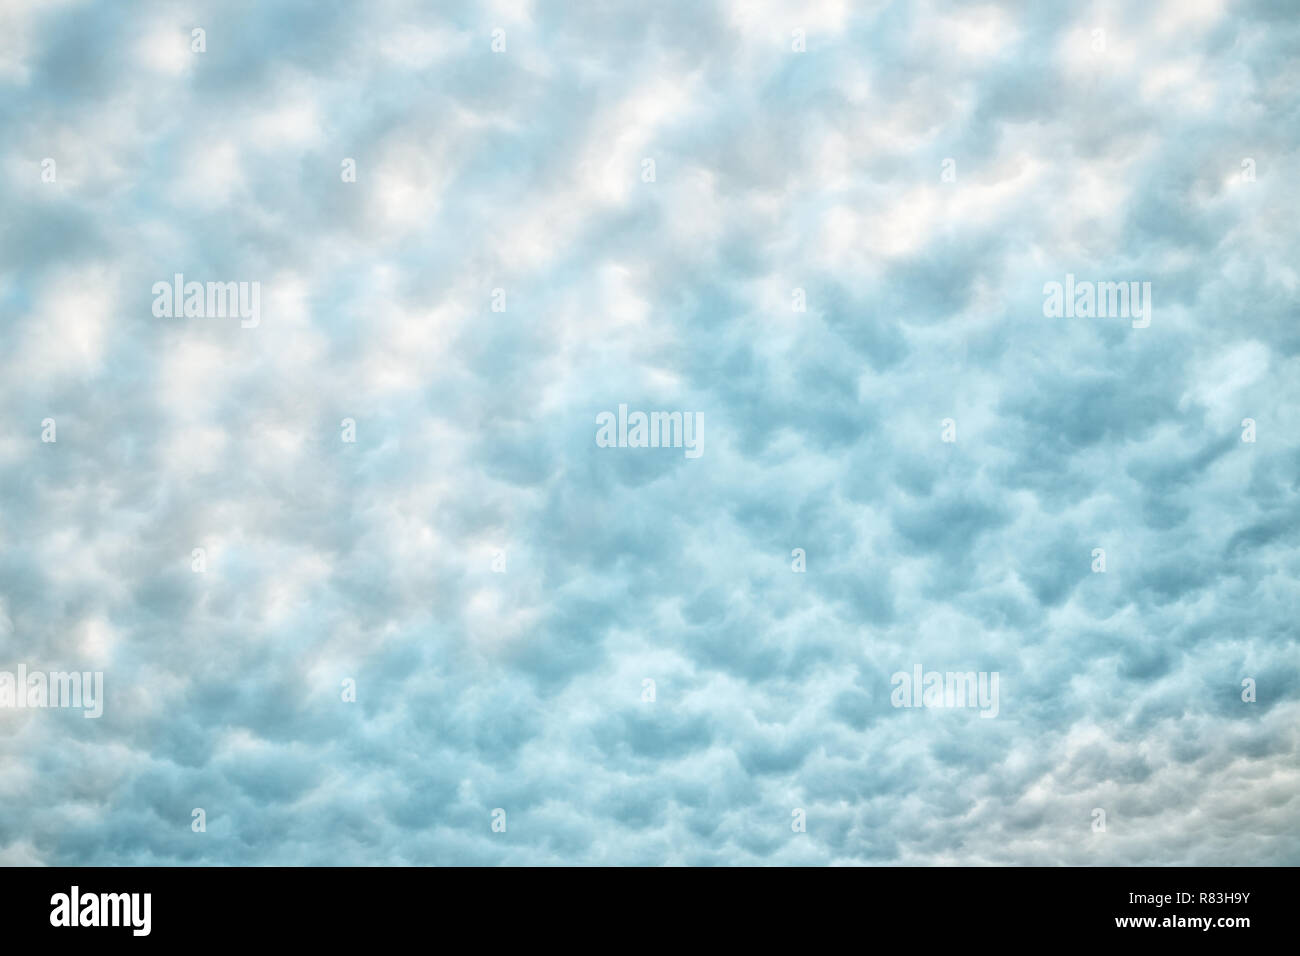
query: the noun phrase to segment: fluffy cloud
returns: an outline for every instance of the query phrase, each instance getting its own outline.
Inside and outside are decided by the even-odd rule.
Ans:
[[[1300,694],[1295,612],[1300,595],[1300,333],[1296,332],[1297,24],[1282,4],[1177,0],[1155,5],[678,3],[582,7],[561,3],[250,3],[9,3],[0,35],[0,670],[103,670],[105,714],[0,708],[0,863],[1300,864]],[[914,668],[1000,674],[999,712],[893,707],[891,675]],[[1151,282],[1152,322],[1044,316],[1043,285],[1065,279]],[[700,412],[704,450],[597,447],[596,415],[619,408]],[[260,282],[261,319],[156,317],[151,288],[179,272],[191,281]]]

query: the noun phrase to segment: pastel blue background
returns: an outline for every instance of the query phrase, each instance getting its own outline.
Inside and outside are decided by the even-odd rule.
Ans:
[[[107,712],[0,711],[0,862],[11,864],[1300,864],[1297,629],[1300,508],[1299,154],[1300,22],[1287,2],[1044,3],[347,3],[11,3],[0,14],[0,668],[104,670]],[[1000,672],[1000,715],[891,708],[889,675],[913,668]],[[618,407],[702,412],[705,453],[595,447],[595,415]],[[153,317],[151,285],[179,271],[193,281],[260,281],[262,322]],[[1152,282],[1152,323],[1043,317],[1043,284],[1078,279]],[[57,420],[58,443],[39,441],[43,418]],[[192,808],[207,810],[207,833],[190,832]],[[207,52],[190,52],[191,28],[205,28]],[[791,549],[806,549],[807,573],[791,572]]]

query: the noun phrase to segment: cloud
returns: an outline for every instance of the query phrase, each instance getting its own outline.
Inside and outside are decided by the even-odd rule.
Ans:
[[[103,670],[105,714],[0,708],[0,862],[24,864],[1296,864],[1300,859],[1295,537],[1300,521],[1300,338],[1295,327],[1295,23],[1271,3],[1096,4],[1070,11],[1031,4],[667,3],[613,10],[557,4],[348,4],[10,4],[0,22],[0,541],[0,670]],[[1045,317],[1042,288],[1065,278],[1152,283],[1153,321]],[[891,675],[914,669],[1000,673],[1000,712],[891,706]],[[263,320],[153,316],[151,286],[180,273],[189,281],[260,282]],[[705,451],[596,446],[596,415],[619,407],[701,413]]]

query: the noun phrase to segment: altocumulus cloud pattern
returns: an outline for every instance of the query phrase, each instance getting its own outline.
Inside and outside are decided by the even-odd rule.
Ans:
[[[0,862],[11,864],[1299,864],[1300,326],[1297,322],[1300,28],[1294,4],[1264,0],[1123,3],[764,2],[572,3],[4,2],[0,26]]]

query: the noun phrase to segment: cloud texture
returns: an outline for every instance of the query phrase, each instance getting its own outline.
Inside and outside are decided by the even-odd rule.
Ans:
[[[103,670],[106,711],[0,710],[0,862],[14,864],[1300,864],[1300,592],[1299,23],[1288,3],[1181,0],[1147,4],[732,2],[623,3],[8,2],[0,25],[0,668]],[[915,667],[1000,673],[1000,714],[891,706],[891,675]],[[700,413],[704,453],[596,446],[596,415],[619,407]],[[179,272],[188,280],[260,282],[261,321],[154,316],[152,285]],[[1079,280],[1151,282],[1152,322],[1043,315],[1044,283]]]

